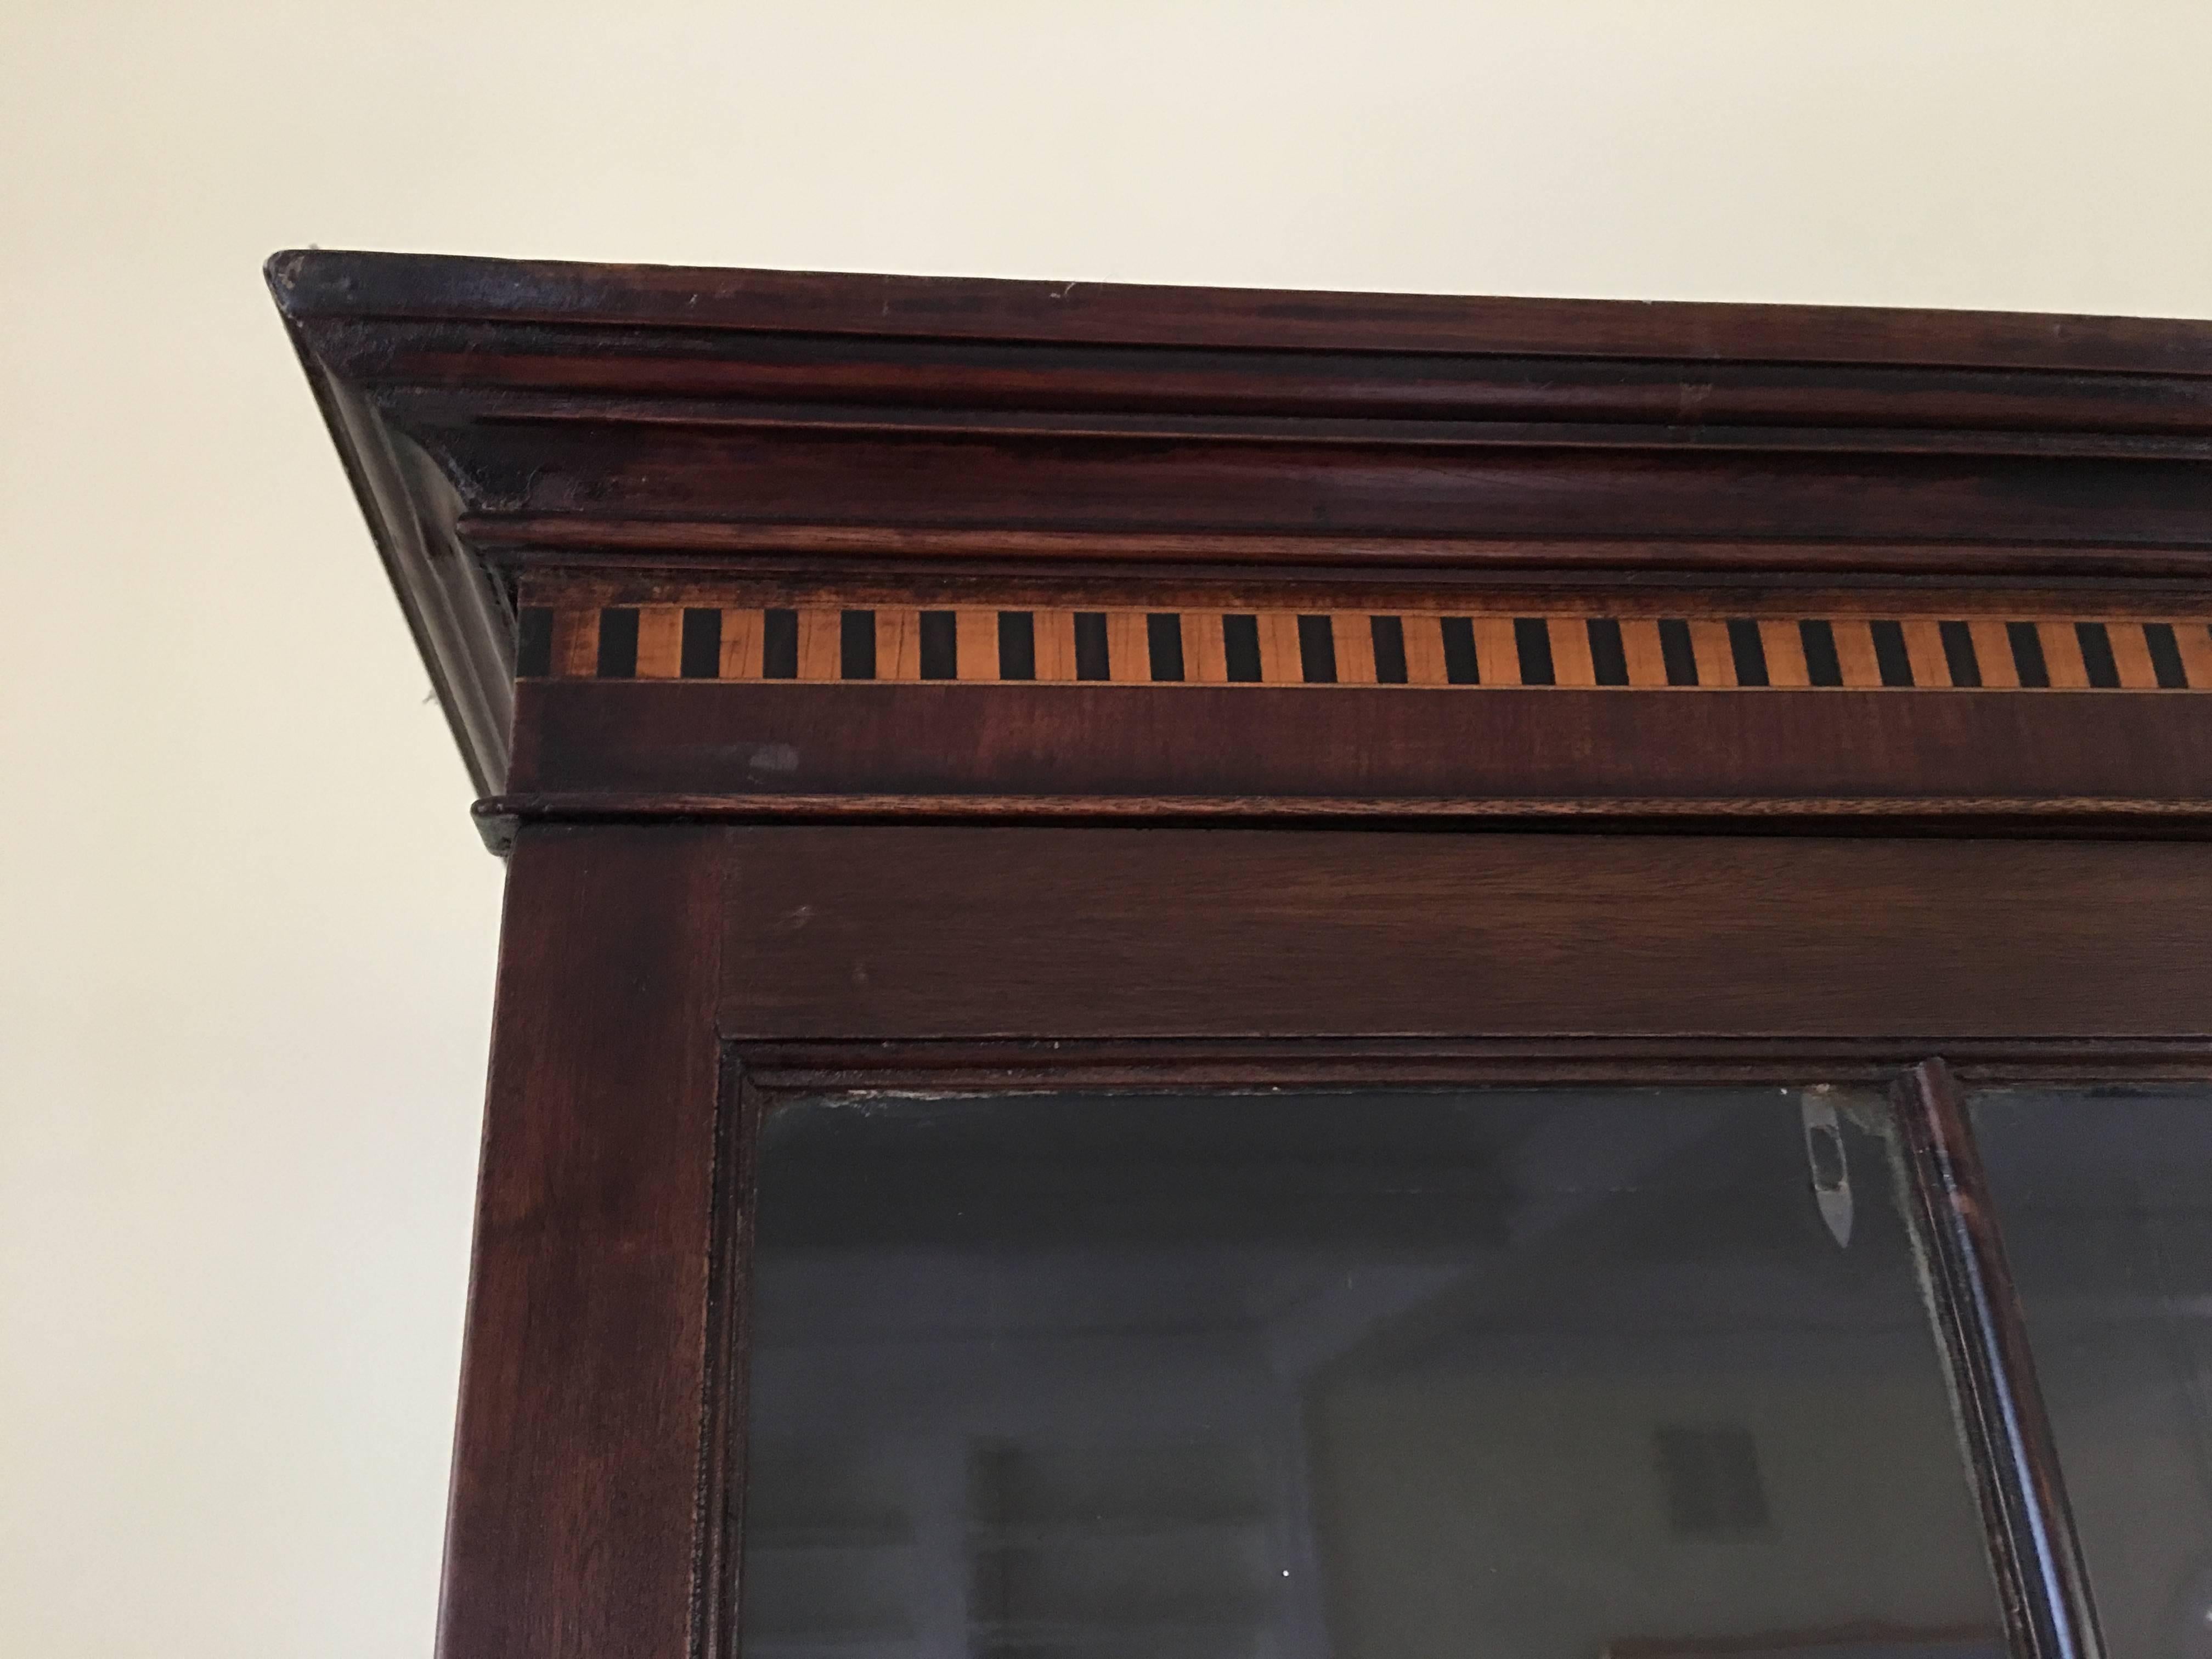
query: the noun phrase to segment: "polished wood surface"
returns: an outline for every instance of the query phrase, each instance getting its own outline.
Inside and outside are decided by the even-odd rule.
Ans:
[[[693,1651],[703,1403],[708,1393],[708,1267],[720,1054],[713,1027],[720,944],[717,841],[710,833],[545,830],[528,836],[510,862],[449,1522],[440,1651],[453,1659],[548,1659],[548,1656],[684,1656]]]
[[[1336,349],[1355,341],[1382,352],[1488,352],[1851,366],[1891,365],[2212,375],[2212,325],[2124,318],[1856,307],[1523,299],[825,273],[642,264],[599,264],[360,252],[292,252],[272,256],[266,274],[289,313],[298,317],[604,325],[618,317],[638,326],[816,335],[1113,343],[1156,343],[1226,349]]]
[[[2201,1038],[2212,1031],[2212,850],[2196,844],[1912,842],[1129,830],[853,828],[732,830],[723,1031],[733,1037],[1519,1036],[1905,1038],[1924,1044],[2010,1036]]]
[[[1978,811],[1977,803],[2197,810],[2212,805],[2212,750],[2205,708],[2193,696],[2125,692],[2077,696],[1920,695],[1876,690],[1719,690],[1685,695],[1597,690],[1493,688],[1480,695],[1191,685],[1161,693],[1105,686],[753,684],[728,695],[712,684],[587,681],[527,682],[520,687],[512,790],[570,797],[566,810],[623,795],[722,797],[734,806],[831,813],[847,799],[870,812],[956,808],[981,813],[1122,808],[1172,817],[1178,810],[1432,814],[1514,800],[1576,804],[1742,803],[1736,816],[1770,826],[1769,805],[1870,802]]]

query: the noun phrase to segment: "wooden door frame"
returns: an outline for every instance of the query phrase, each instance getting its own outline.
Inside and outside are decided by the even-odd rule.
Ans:
[[[729,1594],[737,1547],[751,1129],[775,1102],[809,1094],[1556,1085],[1891,1083],[1938,1048],[1974,1081],[2212,1080],[2212,1037],[2191,1031],[1866,1037],[1761,1032],[1576,1031],[1565,1009],[1550,1033],[1260,1035],[1050,1034],[1066,987],[1041,985],[1020,1035],[871,1028],[863,986],[793,1030],[749,1015],[737,991],[799,961],[763,963],[748,893],[771,890],[794,913],[856,831],[550,825],[524,830],[514,857],[502,960],[441,1629],[447,1659],[514,1659],[617,1652],[645,1659],[720,1659],[735,1650]],[[2063,1499],[2045,1432],[1984,1451],[1983,1494],[2019,1651],[2033,1659],[2094,1659],[2094,1625],[2061,1603],[2021,1551],[2021,1494],[2063,1518]],[[1957,1369],[1992,1346],[2018,1359],[2017,1310],[2002,1296],[1945,1326]],[[2092,908],[2044,937],[2102,950],[2114,919]],[[1945,1236],[1951,1276],[1988,1274],[1988,1238]],[[904,916],[879,894],[867,898],[882,928],[931,921],[939,896],[917,890]],[[1173,892],[1117,904],[1133,930],[1173,924]],[[2115,866],[2143,856],[2212,860],[2212,848],[2097,844]],[[940,969],[956,986],[975,969],[975,944],[940,939]],[[1172,835],[1124,830],[1161,868],[1181,853]],[[1081,900],[1063,887],[1012,892],[1014,911]],[[1755,842],[1783,872],[1806,855],[1807,843],[1784,839]],[[1864,963],[1876,977],[1899,969],[1908,936]],[[1929,1178],[1925,1191],[1974,1206],[1976,1191]],[[978,832],[1069,841],[1085,833],[1036,829]],[[1403,854],[1434,867],[1437,846],[1405,841]],[[1291,835],[1318,854],[1337,841],[1328,831]],[[779,935],[796,953],[811,922]]]

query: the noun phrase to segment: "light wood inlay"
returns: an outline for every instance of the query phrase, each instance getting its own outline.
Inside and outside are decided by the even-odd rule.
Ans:
[[[2190,687],[2195,690],[2212,690],[2212,628],[2202,622],[2178,622],[2173,624],[2178,647]]]
[[[809,607],[798,612],[798,678],[803,681],[834,681],[842,678],[842,613],[840,610]]]
[[[1376,684],[1372,620],[1370,615],[1339,613],[1331,617],[1332,635],[1340,683],[1368,685]]]
[[[1882,684],[1879,663],[1869,622],[1862,620],[1836,620],[1832,625],[1844,686],[1858,689],[1879,688]]]
[[[878,608],[875,612],[876,675],[878,679],[917,680],[921,678],[920,614],[918,610]]]
[[[999,653],[999,612],[995,610],[960,609],[955,612],[957,679],[963,681],[998,681],[1000,672]]]
[[[1977,619],[1970,623],[1970,631],[1983,685],[1986,689],[2015,689],[2021,684],[2005,623]]]
[[[1913,665],[1913,683],[1917,686],[1948,686],[1951,682],[1951,661],[1942,649],[1942,624],[1927,617],[1911,617],[1905,625],[1905,659]]]
[[[1121,686],[1170,684],[1152,679],[1151,617],[1172,617],[1182,641],[1182,683],[1220,685],[1230,682],[1224,618],[1250,618],[1264,687],[1377,686],[1374,627],[1379,617],[1403,638],[1407,686],[1437,688],[1452,684],[1444,625],[1465,626],[1474,647],[1475,685],[1492,688],[1522,684],[1518,620],[1544,627],[1556,688],[1601,689],[1589,617],[1494,610],[1304,612],[1287,609],[1162,611],[1126,607],[1089,613],[1103,620],[1107,681]],[[2013,639],[2035,641],[2051,690],[2157,691],[2161,659],[2171,681],[2176,661],[2156,653],[2140,619],[1961,618],[1972,660],[1961,654],[1956,687],[1942,617],[1755,618],[1767,687],[1815,690],[1826,658],[1807,651],[1805,629],[1832,638],[1841,688],[1936,690],[2023,689]],[[815,684],[844,680],[844,617],[870,618],[876,680],[902,684],[921,679],[922,606],[811,605],[786,607],[713,607],[698,647],[718,639],[718,678],[740,682],[793,676],[789,631],[796,624],[796,678]],[[1629,690],[1739,688],[1730,623],[1708,615],[1669,622],[1643,615],[1616,618]],[[520,678],[592,678],[600,676],[601,608],[583,604],[525,607],[519,651]],[[663,680],[683,676],[688,609],[656,602],[611,609],[619,626],[606,658],[609,677]],[[957,680],[992,684],[1000,681],[1000,611],[971,605],[950,608]],[[1079,683],[1077,611],[1051,608],[1006,613],[1027,620],[1035,645],[1035,679],[1046,684]],[[2170,623],[2187,690],[2212,692],[2212,630],[2201,617]],[[1664,641],[1676,625],[1686,630],[1697,687],[1669,686]],[[1316,617],[1328,628],[1331,653],[1316,659],[1307,681],[1300,617]],[[1905,647],[1885,688],[1876,630],[1894,627]],[[2101,635],[2112,653],[2085,652],[2084,630],[2092,647]],[[635,627],[635,663],[624,642]],[[769,661],[769,639],[783,641]]]
[[[1439,617],[1408,615],[1402,619],[1408,684],[1413,685],[1440,686],[1448,683]]]
[[[589,678],[596,675],[599,633],[599,610],[593,608],[556,611],[552,656],[556,674],[564,678]]]
[[[1692,650],[1700,687],[1733,687],[1738,684],[1735,668],[1732,644],[1724,621],[1698,620],[1690,622]]]
[[[1472,621],[1479,678],[1483,684],[1495,686],[1518,686],[1522,682],[1517,641],[1512,617],[1477,617]]]
[[[1625,657],[1631,686],[1637,688],[1665,688],[1668,684],[1657,621],[1647,618],[1627,618],[1621,622]]]
[[[2157,673],[2141,623],[2115,623],[2106,625],[2121,688],[2130,690],[2158,690]]]
[[[764,635],[764,612],[757,609],[725,609],[720,612],[720,672],[723,679],[757,680],[762,677]]]
[[[1559,686],[1593,687],[1596,683],[1587,620],[1570,617],[1548,619],[1547,626],[1551,647],[1555,684]]]
[[[1949,685],[1948,662],[1942,644],[1940,622],[1931,619],[1919,618],[1905,620],[1901,627],[1915,687],[1941,687]]]
[[[1257,628],[1261,660],[1261,681],[1267,684],[1297,684],[1304,681],[1296,612],[1264,611],[1258,613]]]
[[[1040,611],[1034,612],[1036,680],[1048,683],[1072,683],[1077,678],[1074,632],[1074,612],[1064,610]]]
[[[1809,672],[1805,653],[1802,629],[1798,622],[1766,619],[1759,623],[1770,685],[1784,688],[1802,688],[1810,685]]]
[[[2045,622],[2036,624],[2051,690],[2086,689],[2089,683],[2079,636],[2073,623]]]
[[[1214,614],[1187,612],[1182,616],[1182,630],[1187,683],[1217,684],[1227,683],[1225,647],[1219,616]]]
[[[635,672],[640,678],[675,678],[680,675],[683,610],[680,606],[658,605],[641,607],[639,611]]]
[[[1107,626],[1109,678],[1115,683],[1147,683],[1152,679],[1146,612],[1118,611],[1107,613]]]

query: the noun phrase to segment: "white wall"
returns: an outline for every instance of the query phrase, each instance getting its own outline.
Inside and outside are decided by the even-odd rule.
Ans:
[[[466,825],[465,780],[257,272],[269,251],[300,244],[890,270],[1509,293],[1905,303],[2212,315],[2210,9],[2198,3],[1526,0],[1526,3],[0,3],[0,1653],[52,1658],[424,1655],[430,1638],[500,871]]]

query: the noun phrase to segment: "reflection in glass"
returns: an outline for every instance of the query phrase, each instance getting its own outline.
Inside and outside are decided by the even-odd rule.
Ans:
[[[2212,1654],[2212,1091],[2098,1090],[1990,1091],[1973,1101],[1973,1124],[2028,1332],[2107,1650],[2118,1659],[2201,1659]]]
[[[750,1659],[802,1651],[952,1659],[1648,1659],[1704,1654],[1987,1659],[1999,1650],[1992,1589],[1909,1243],[1894,1200],[1881,1106],[1774,1090],[1088,1097],[795,1103],[767,1121],[757,1163],[742,1639]]]

